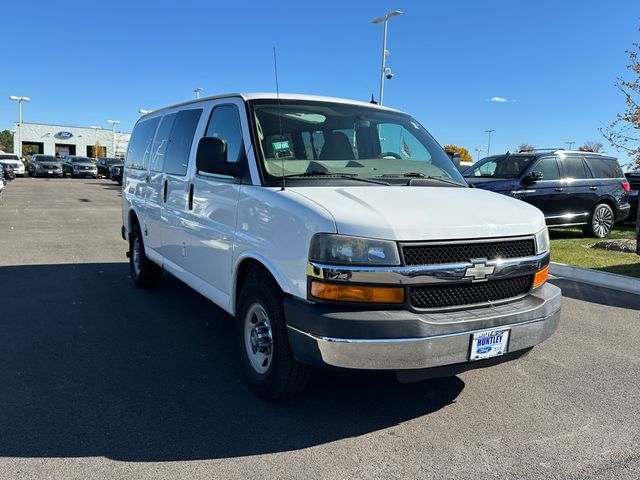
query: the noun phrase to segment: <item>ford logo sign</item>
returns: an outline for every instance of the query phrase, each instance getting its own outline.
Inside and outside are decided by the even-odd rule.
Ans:
[[[74,136],[73,135],[71,132],[65,131],[60,131],[55,134],[54,137],[60,139],[68,139]]]
[[[482,354],[487,353],[492,350],[492,346],[484,346],[477,348],[476,353],[478,354]]]

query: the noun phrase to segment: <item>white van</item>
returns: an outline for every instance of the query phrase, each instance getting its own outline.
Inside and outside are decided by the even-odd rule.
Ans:
[[[128,240],[132,278],[140,288],[155,286],[165,269],[237,318],[237,342],[243,371],[250,385],[263,397],[280,398],[299,392],[306,385],[312,367],[395,371],[401,382],[449,375],[518,358],[554,333],[560,317],[560,289],[548,283],[549,241],[543,213],[524,202],[468,186],[442,148],[413,117],[390,108],[336,98],[283,94],[234,94],[201,99],[154,111],[138,120],[128,147],[123,180],[123,237]]]

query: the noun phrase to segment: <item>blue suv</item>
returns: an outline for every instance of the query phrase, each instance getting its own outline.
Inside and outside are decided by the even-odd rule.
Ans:
[[[626,220],[630,210],[629,197],[630,186],[616,158],[598,153],[560,150],[525,152],[492,156],[484,158],[463,172],[466,181],[474,187],[490,190],[520,199],[537,207],[544,213],[548,227],[573,226],[582,226],[585,235],[601,238],[608,236],[615,223]]]

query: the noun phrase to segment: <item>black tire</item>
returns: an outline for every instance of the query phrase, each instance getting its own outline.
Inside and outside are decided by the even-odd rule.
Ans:
[[[613,210],[607,203],[601,203],[596,205],[589,219],[588,224],[583,227],[583,233],[587,236],[595,238],[606,238],[610,233],[613,228],[615,221],[615,215]]]
[[[142,235],[139,225],[136,222],[129,236],[129,259],[131,276],[136,286],[145,289],[154,288],[159,282],[163,271],[161,267],[149,260],[145,253]]]
[[[240,294],[236,329],[237,345],[239,349],[242,371],[247,382],[258,395],[268,400],[282,399],[296,394],[303,390],[309,382],[311,371],[309,366],[296,360],[289,345],[283,307],[283,294],[270,276],[263,271],[249,272],[249,277]],[[256,361],[256,351],[250,352],[253,336],[253,331],[263,329],[265,324],[259,318],[260,308],[267,315],[271,345],[271,359],[266,365],[266,371],[260,373],[252,363]],[[253,345],[261,345],[265,335],[260,333],[255,335],[260,338]],[[253,327],[248,326],[249,322]]]

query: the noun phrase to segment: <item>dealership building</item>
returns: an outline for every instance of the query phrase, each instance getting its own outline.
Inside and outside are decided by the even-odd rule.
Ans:
[[[61,125],[30,123],[23,122],[21,131],[23,151],[23,155],[29,155],[35,153],[59,156],[74,155],[95,157],[124,157],[131,134],[123,132],[114,132],[107,128],[78,127]],[[13,128],[14,152],[18,151],[19,136],[18,131],[18,123],[14,123]]]

